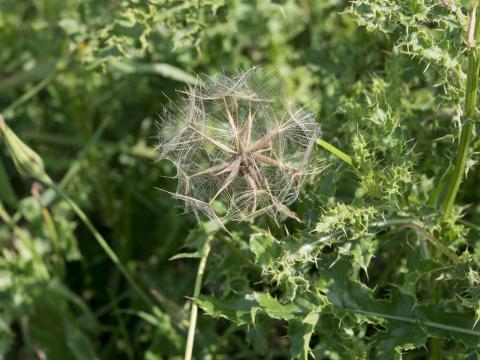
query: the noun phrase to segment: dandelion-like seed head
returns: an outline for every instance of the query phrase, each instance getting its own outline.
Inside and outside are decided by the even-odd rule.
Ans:
[[[287,217],[299,219],[287,206],[296,200],[306,176],[318,173],[320,169],[319,162],[311,160],[312,150],[320,131],[313,114],[304,108],[289,110],[277,99],[268,95],[273,87],[264,82],[255,68],[231,77],[221,75],[205,79],[187,90],[181,103],[165,111],[160,128],[160,143],[157,148],[161,159],[169,159],[177,168],[178,187],[173,196],[183,200],[188,210],[193,210],[196,215],[202,213],[222,226],[227,220],[244,221],[265,213],[276,219]]]

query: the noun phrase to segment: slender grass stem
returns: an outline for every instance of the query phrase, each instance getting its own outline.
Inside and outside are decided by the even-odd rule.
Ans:
[[[0,201],[5,201],[8,205],[17,206],[18,200],[10,180],[5,167],[1,158],[0,159]]]
[[[452,263],[456,265],[460,262],[460,258],[446,246],[427,231],[417,224],[412,223],[404,226],[404,228],[410,228],[427,239],[435,248],[437,250],[442,254],[446,256]]]
[[[3,110],[5,117],[9,117],[15,109],[27,102],[32,98],[38,94],[42,89],[50,83],[57,74],[56,70],[53,70],[49,75],[35,85],[24,94],[9,105],[5,108]]]
[[[345,311],[362,314],[368,317],[377,318],[382,318],[406,323],[415,324],[421,324],[427,328],[431,328],[441,330],[445,330],[449,331],[453,333],[464,334],[474,337],[480,338],[480,332],[472,328],[465,328],[452,324],[428,320],[414,317],[404,316],[398,316],[384,313],[379,310],[366,310],[355,308],[341,307],[335,306]]]
[[[469,221],[463,219],[459,219],[458,222],[468,227],[477,232],[480,232],[480,225],[473,223]]]
[[[200,293],[207,260],[211,247],[211,243],[213,239],[213,236],[209,236],[206,241],[203,247],[199,265],[196,276],[194,287],[193,299],[198,297]],[[195,334],[198,311],[198,307],[193,300],[191,306],[190,319],[187,339],[184,360],[191,360],[192,358],[193,349]]]
[[[142,300],[152,309],[156,309],[154,302],[149,296],[137,283],[123,264],[114,251],[103,237],[98,231],[80,207],[62,190],[61,185],[57,185],[48,175],[44,170],[43,163],[39,155],[26,145],[5,123],[2,116],[0,114],[0,135],[4,140],[14,160],[14,163],[20,173],[27,175],[51,188],[61,198],[66,201],[74,212],[85,225],[98,243],[113,262]]]
[[[376,295],[378,294],[379,290],[383,288],[392,272],[398,265],[397,265],[400,260],[403,257],[404,253],[404,249],[401,245],[399,249],[397,249],[396,254],[393,258],[393,259],[388,262],[385,268],[381,274],[375,286],[374,293]]]
[[[353,167],[353,162],[351,157],[347,154],[329,143],[322,139],[317,139],[316,142],[319,145],[349,165]]]
[[[150,297],[141,288],[133,278],[128,270],[127,270],[114,251],[103,237],[97,230],[80,207],[54,183],[50,180],[46,184],[55,190],[60,197],[68,203],[71,208],[85,225],[108,256],[124,276],[128,282],[139,296],[150,308],[154,308],[155,305]]]

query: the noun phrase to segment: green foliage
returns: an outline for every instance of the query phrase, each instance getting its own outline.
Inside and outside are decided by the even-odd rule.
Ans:
[[[472,122],[465,115],[467,55],[478,52],[476,45],[467,51],[468,14],[473,5],[470,1],[291,0],[85,1],[40,0],[35,2],[7,0],[0,3],[0,93],[0,113],[5,120],[0,125],[0,358],[94,359],[177,359],[183,354],[189,326],[188,305],[194,300],[200,307],[193,354],[194,358],[237,359],[420,359],[475,359],[480,353],[480,221],[480,204],[477,136],[467,150],[466,174],[451,212],[441,212],[453,180],[459,132]],[[176,188],[173,165],[155,159],[158,113],[200,74],[234,73],[254,66],[273,72],[285,89],[286,103],[313,107],[323,135],[314,152],[330,166],[320,175],[308,179],[292,209],[303,222],[288,220],[278,225],[264,215],[249,222],[226,224],[229,235],[214,224],[182,213],[181,204],[156,188],[172,192]],[[213,239],[200,296],[192,299],[197,266],[207,239]]]

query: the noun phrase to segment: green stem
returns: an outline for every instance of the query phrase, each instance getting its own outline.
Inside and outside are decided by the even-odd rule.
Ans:
[[[204,274],[207,260],[211,247],[212,236],[209,236],[206,241],[204,245],[202,250],[202,254],[198,268],[195,281],[194,288],[193,299],[191,307],[190,319],[187,340],[184,359],[187,360],[191,360],[192,358],[193,349],[196,326],[198,311],[198,307],[195,302],[195,300],[200,294]]]
[[[15,109],[27,102],[36,95],[46,86],[47,86],[57,73],[55,68],[51,73],[21,96],[12,103],[2,110],[6,118],[10,117],[10,116]]]
[[[452,263],[456,265],[460,262],[460,258],[446,246],[427,231],[420,226],[414,223],[410,223],[402,227],[405,228],[410,228],[414,230],[417,234],[421,235],[429,241],[435,248],[440,253],[446,256]]]
[[[316,142],[319,145],[337,157],[349,165],[353,167],[353,163],[352,159],[349,155],[322,139],[317,139]]]
[[[465,116],[467,121],[462,128],[458,145],[456,159],[452,176],[449,183],[446,195],[441,205],[441,221],[445,221],[449,218],[459,190],[461,182],[465,173],[466,164],[468,157],[469,146],[472,141],[474,130],[474,121],[476,117],[476,106],[480,63],[478,57],[478,52],[475,46],[475,42],[478,38],[478,34],[479,22],[476,15],[477,11],[478,1],[475,1],[471,13],[467,35],[468,62],[467,69],[467,79],[465,101]],[[443,340],[439,338],[432,338],[430,342],[430,359],[435,360],[440,360],[442,357]],[[442,290],[440,281],[436,281],[432,293],[433,302],[436,304],[440,303]],[[452,261],[458,259],[456,255],[454,257],[445,253]],[[441,247],[437,249],[443,252]]]
[[[140,287],[136,282],[120,260],[114,251],[100,233],[96,229],[82,209],[61,190],[53,181],[49,180],[46,184],[55,190],[56,193],[64,200],[65,200],[76,214],[85,225],[108,256],[117,267],[121,273],[125,276],[126,280],[140,297],[149,307],[153,308],[156,306],[151,299]]]
[[[480,225],[473,223],[469,221],[463,219],[459,219],[458,222],[474,230],[475,231],[480,232]]]
[[[368,317],[375,318],[381,318],[408,323],[416,325],[422,325],[423,327],[436,329],[440,330],[449,331],[453,333],[463,334],[474,337],[480,338],[480,332],[473,329],[473,327],[469,328],[463,328],[456,325],[427,320],[414,316],[410,317],[406,316],[399,316],[393,315],[383,312],[379,310],[365,310],[356,308],[352,308],[337,306],[333,305],[340,309],[345,311],[357,313],[362,314]]]
[[[476,107],[478,83],[480,64],[478,57],[478,52],[475,46],[474,42],[478,37],[479,22],[476,16],[477,1],[472,10],[468,32],[467,44],[468,48],[468,60],[467,79],[465,105],[465,115],[468,122],[463,126],[460,137],[455,165],[446,196],[441,206],[442,214],[442,221],[447,220],[451,212],[453,206],[465,171],[469,148],[474,132],[474,125],[473,121],[476,116]]]
[[[116,254],[79,206],[61,189],[61,184],[57,185],[48,175],[45,171],[40,156],[24,143],[7,125],[0,114],[0,137],[4,140],[17,168],[20,173],[31,177],[53,189],[56,194],[67,202],[72,209],[85,225],[108,256],[114,263],[143,301],[152,309],[156,308],[150,297],[141,288],[135,281]]]
[[[470,122],[463,126],[461,133],[455,166],[453,175],[448,188],[448,191],[441,207],[442,213],[442,221],[447,220],[450,214],[456,198],[462,179],[463,175],[465,172],[466,163],[468,156],[468,148],[473,136],[474,124]]]
[[[0,158],[0,201],[5,201],[8,205],[17,206],[18,200],[6,170],[1,157]]]
[[[376,285],[375,284],[374,295],[378,294],[379,290],[383,288],[392,272],[397,266],[398,263],[403,256],[404,249],[401,245],[400,248],[396,250],[396,254],[392,260],[388,262],[388,263],[383,271],[379,277],[379,278]]]

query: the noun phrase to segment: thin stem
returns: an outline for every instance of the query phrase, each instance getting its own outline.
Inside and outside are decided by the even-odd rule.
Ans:
[[[480,232],[480,225],[478,225],[469,221],[463,219],[459,219],[458,222],[474,230],[475,231]]]
[[[478,58],[478,52],[475,46],[475,42],[478,38],[478,34],[479,22],[476,16],[478,1],[476,1],[471,12],[467,36],[468,61],[467,70],[467,78],[465,104],[465,114],[467,122],[462,128],[458,145],[455,164],[452,176],[448,185],[448,189],[445,197],[441,205],[441,221],[446,221],[450,215],[465,172],[468,156],[469,146],[472,141],[474,130],[474,122],[476,115],[476,107],[480,62]],[[438,338],[432,338],[430,344],[431,355],[429,359],[436,360],[440,360],[442,355],[443,340]],[[432,293],[433,303],[439,304],[441,297],[441,283],[437,281],[433,289]]]
[[[375,286],[374,292],[375,296],[379,291],[386,283],[389,277],[392,272],[397,266],[398,263],[403,256],[404,251],[404,247],[402,246],[401,245],[399,249],[397,249],[396,254],[392,260],[388,262],[385,268],[381,274]]]
[[[399,316],[389,314],[381,311],[380,309],[376,310],[366,310],[355,308],[351,308],[338,306],[334,306],[346,311],[357,313],[365,315],[369,317],[374,317],[397,321],[419,325],[420,324],[428,328],[432,328],[441,330],[445,330],[450,332],[469,335],[469,336],[480,337],[480,332],[475,330],[471,328],[464,328],[457,326],[453,324],[448,324],[434,321],[426,320],[417,317]]]
[[[151,309],[155,309],[155,305],[151,298],[141,288],[135,281],[130,273],[122,263],[116,254],[79,206],[61,189],[61,185],[57,185],[48,175],[44,170],[42,161],[39,155],[26,145],[5,123],[0,114],[0,135],[4,140],[13,158],[18,171],[31,177],[51,188],[61,198],[65,201],[85,225],[96,240],[108,256],[114,263],[140,297]]]
[[[479,22],[476,16],[477,6],[477,1],[472,9],[467,40],[468,52],[468,60],[467,79],[465,105],[465,114],[467,122],[462,129],[459,142],[454,170],[451,178],[446,196],[441,206],[442,214],[442,221],[448,219],[455,201],[465,171],[469,148],[474,132],[474,125],[473,121],[476,114],[476,107],[478,83],[480,64],[478,57],[478,52],[475,46],[474,42],[478,37]]]
[[[2,110],[6,117],[10,117],[8,116],[17,108],[27,102],[36,95],[46,86],[51,82],[57,73],[54,69],[49,75],[35,85],[20,97],[13,102]]]
[[[463,127],[461,132],[459,144],[457,152],[457,157],[452,178],[449,185],[447,194],[443,202],[441,207],[442,213],[442,221],[446,220],[450,214],[458,192],[462,179],[463,175],[465,172],[466,163],[468,155],[468,147],[471,142],[473,136],[474,124],[470,122]]]
[[[339,149],[327,142],[322,139],[317,139],[316,142],[319,145],[337,157],[349,165],[353,167],[353,162],[351,157]]]
[[[4,165],[2,160],[0,157],[0,201],[5,201],[9,205],[16,206],[18,202],[18,199],[16,195]]]
[[[101,247],[123,275],[135,291],[148,306],[153,309],[155,305],[151,299],[140,287],[133,278],[130,273],[125,267],[116,254],[103,237],[97,230],[83,211],[77,204],[56,185],[53,181],[49,180],[46,184],[55,190],[60,197],[68,203],[71,208],[85,225]]]
[[[184,359],[187,360],[191,360],[192,358],[193,349],[195,334],[198,311],[198,307],[195,302],[195,298],[197,298],[200,294],[205,269],[207,260],[211,247],[211,243],[213,239],[213,236],[209,236],[206,241],[203,247],[199,265],[196,276],[194,287],[193,299],[191,307],[190,319],[187,340]]]
[[[427,231],[420,226],[414,223],[409,223],[402,227],[405,228],[409,228],[414,230],[417,234],[421,235],[432,243],[433,246],[442,254],[449,258],[452,263],[456,265],[460,262],[460,258],[446,246]]]

